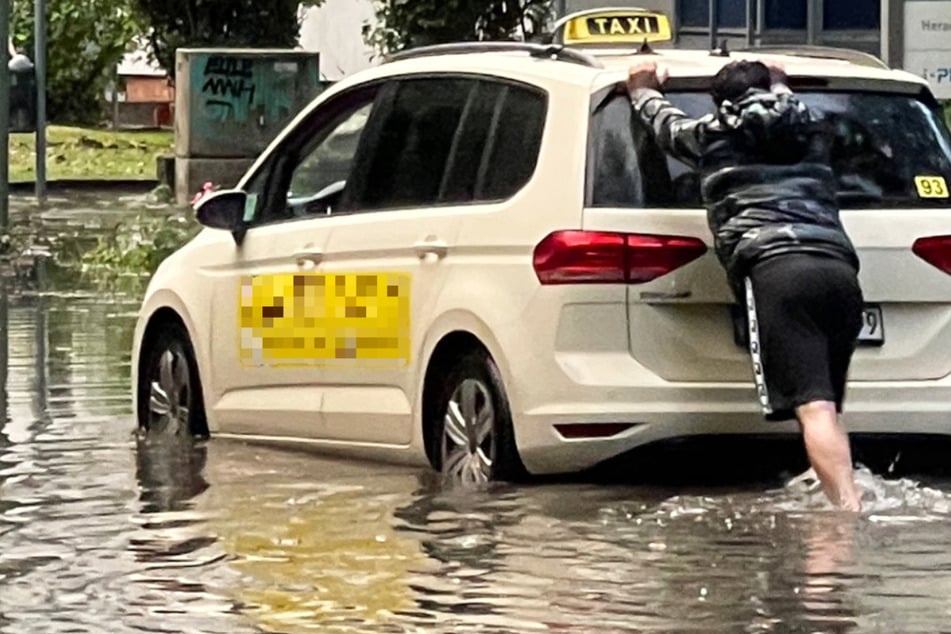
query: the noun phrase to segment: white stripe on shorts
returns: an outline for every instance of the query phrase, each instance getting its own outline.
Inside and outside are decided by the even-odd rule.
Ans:
[[[750,277],[745,280],[749,335],[749,346],[756,389],[760,404],[765,415],[773,413],[770,403],[765,374],[762,362],[758,322],[752,283]]]

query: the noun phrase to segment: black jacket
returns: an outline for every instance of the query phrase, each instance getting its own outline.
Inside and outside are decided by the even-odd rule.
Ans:
[[[806,107],[783,85],[775,85],[772,91],[752,90],[735,103],[725,101],[716,113],[697,120],[690,119],[657,91],[642,88],[633,95],[634,110],[653,132],[660,148],[700,172],[701,190],[718,258],[726,270],[731,285],[737,294],[754,263],[779,254],[809,252],[832,256],[850,263],[858,272],[859,264],[856,252],[841,223],[836,198],[838,184],[828,160],[831,136],[825,129],[820,115]]]

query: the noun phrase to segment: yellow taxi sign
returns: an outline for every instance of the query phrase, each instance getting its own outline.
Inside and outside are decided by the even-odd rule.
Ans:
[[[570,46],[585,45],[623,45],[634,46],[649,42],[663,42],[672,40],[672,32],[669,18],[661,12],[635,8],[603,9],[579,12],[565,17],[555,25],[555,40],[562,44]]]

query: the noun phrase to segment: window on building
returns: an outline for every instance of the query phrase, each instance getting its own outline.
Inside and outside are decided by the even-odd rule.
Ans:
[[[880,28],[880,0],[826,0],[823,4],[823,29],[828,30],[874,30]]]
[[[717,28],[744,28],[747,23],[746,14],[747,0],[719,0],[717,7]],[[681,25],[689,27],[708,27],[709,23],[710,0],[679,0],[679,15]]]
[[[807,0],[764,0],[764,18],[765,28],[772,29],[805,30],[807,26]]]

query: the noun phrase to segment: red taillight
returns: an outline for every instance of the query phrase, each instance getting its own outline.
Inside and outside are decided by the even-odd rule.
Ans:
[[[707,250],[705,243],[698,238],[690,237],[582,231],[559,231],[549,235],[535,247],[533,262],[535,271],[541,284],[616,283],[645,283],[667,274],[702,256]]]
[[[951,235],[939,236],[920,238],[915,241],[912,248],[913,253],[935,267],[948,274],[951,274]]]
[[[536,246],[533,260],[536,273],[542,284],[591,283],[612,283],[625,281],[625,238],[623,234],[586,232],[582,231],[563,231],[550,234]]]
[[[692,237],[645,235],[632,234],[627,236],[628,258],[628,283],[642,283],[650,281],[667,274],[687,264],[700,257],[706,252],[707,248],[703,241]]]

